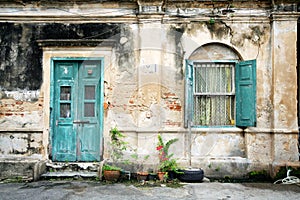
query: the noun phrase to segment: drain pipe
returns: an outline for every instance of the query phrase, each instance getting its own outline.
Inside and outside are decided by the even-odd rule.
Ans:
[[[192,135],[191,130],[191,121],[192,120],[188,119],[188,158],[189,166],[190,170],[192,168],[191,155],[191,140],[192,136],[190,135]]]
[[[193,91],[193,66],[188,62],[190,61],[186,61],[187,66],[186,70],[186,74],[188,78],[186,84],[186,90],[188,98],[187,107],[187,120],[188,136],[187,141],[188,149],[187,147],[188,155],[188,161],[189,167],[191,170],[192,166],[191,156],[192,134],[192,130],[191,130],[193,115],[192,117],[193,107],[192,99],[193,97],[192,93]]]
[[[189,60],[186,60],[186,71],[185,73],[187,78],[185,84],[185,94],[187,98],[186,97],[185,112],[185,118],[186,116],[185,124],[185,128],[187,128],[188,134],[188,135],[185,141],[187,146],[186,148],[188,160],[188,163],[190,170],[192,166],[191,150],[192,152],[192,129],[193,111],[193,100],[192,102],[193,96],[193,67],[192,62],[191,64]]]

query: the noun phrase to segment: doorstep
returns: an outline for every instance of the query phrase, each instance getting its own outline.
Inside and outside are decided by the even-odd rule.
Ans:
[[[48,172],[46,173],[41,175],[41,177],[46,179],[57,178],[80,178],[78,177],[85,178],[94,178],[98,177],[98,173],[96,172]]]

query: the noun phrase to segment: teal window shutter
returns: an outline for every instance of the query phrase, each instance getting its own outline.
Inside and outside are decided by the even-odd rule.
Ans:
[[[189,120],[190,121],[191,121],[193,117],[193,79],[193,64],[191,61],[187,60],[186,61],[186,69],[185,78],[186,76],[185,83],[185,111],[184,115],[185,115],[184,123],[184,127],[188,127]]]
[[[245,127],[251,127],[256,126],[256,60],[249,60],[247,61],[243,61],[236,64],[236,78],[235,76],[236,82],[236,126]]]

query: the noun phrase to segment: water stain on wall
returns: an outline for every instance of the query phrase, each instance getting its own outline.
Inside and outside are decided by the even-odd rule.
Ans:
[[[60,39],[60,40],[65,39],[81,39],[85,40],[100,39],[105,39],[110,38],[115,35],[119,34],[120,29],[118,24],[64,24],[58,23],[44,24],[28,24],[6,23],[0,23],[0,48],[1,46],[0,57],[1,62],[0,65],[0,90],[7,90],[11,91],[21,89],[35,90],[39,89],[42,83],[42,50],[38,45],[37,40]],[[69,43],[71,46],[76,44]]]

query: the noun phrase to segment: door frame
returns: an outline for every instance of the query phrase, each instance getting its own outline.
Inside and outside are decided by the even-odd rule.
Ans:
[[[99,61],[100,63],[100,75],[99,80],[100,78],[99,84],[100,88],[99,107],[99,119],[100,139],[100,151],[99,149],[100,154],[99,157],[100,161],[103,160],[103,129],[103,123],[104,109],[102,105],[103,105],[104,97],[104,58],[102,57],[51,57],[50,60],[50,97],[49,118],[49,153],[51,161],[52,159],[52,150],[53,142],[52,140],[54,132],[53,129],[54,118],[55,118],[53,110],[54,108],[54,97],[55,81],[54,83],[55,77],[54,69],[55,67],[55,62],[60,61],[81,61],[90,60]]]
[[[297,56],[296,54],[297,60],[297,87],[298,85],[297,94],[297,98],[298,102],[297,106],[298,124],[298,152],[299,162],[300,160],[300,16],[297,20],[297,38],[296,42]]]

